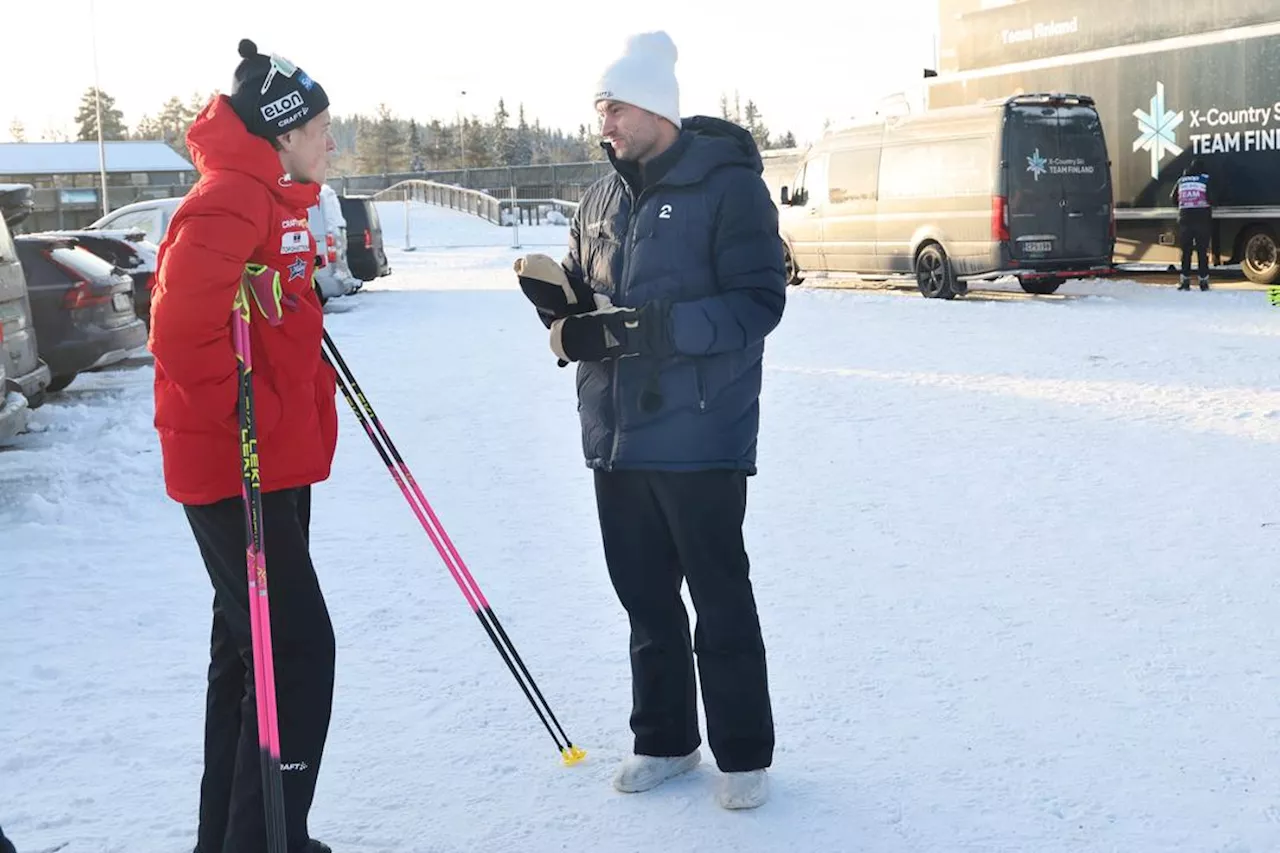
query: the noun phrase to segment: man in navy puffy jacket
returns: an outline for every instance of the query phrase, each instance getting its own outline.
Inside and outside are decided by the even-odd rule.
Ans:
[[[761,176],[763,163],[752,135],[737,125],[709,117],[680,118],[675,72],[676,48],[665,32],[631,36],[623,55],[606,69],[595,92],[605,149],[616,170],[586,191],[571,227],[569,252],[562,265],[529,256],[516,263],[522,287],[551,331],[551,347],[563,362],[575,362],[584,455],[594,471],[599,520],[610,577],[631,622],[634,753],[613,778],[617,790],[644,791],[695,766],[700,761],[693,654],[696,650],[711,749],[723,773],[717,797],[725,808],[752,808],[765,803],[774,739],[765,654],[743,539],[747,478],[755,473],[764,339],[782,319],[786,283],[777,213]],[[680,592],[686,580],[698,617],[693,643]]]

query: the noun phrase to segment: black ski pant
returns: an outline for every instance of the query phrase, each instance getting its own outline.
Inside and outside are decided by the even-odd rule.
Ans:
[[[1193,248],[1196,254],[1199,276],[1203,278],[1209,275],[1208,254],[1211,235],[1211,219],[1199,217],[1179,220],[1179,243],[1181,247],[1181,274],[1189,278]]]
[[[197,853],[266,853],[266,835],[247,583],[246,526],[243,501],[239,497],[204,506],[184,507],[214,589],[213,613],[205,727],[204,771],[201,783]],[[309,554],[310,487],[262,494],[264,534],[288,850],[300,853],[309,841],[307,822],[330,720],[334,681],[335,643],[330,618]]]
[[[694,661],[696,651],[710,746],[720,769],[728,773],[770,767],[774,745],[774,728],[767,679],[766,658],[742,533],[747,493],[747,474],[724,469],[695,472],[621,471],[595,473],[597,505],[608,570],[619,599],[629,616],[633,701],[631,720],[635,754],[679,757],[700,746]],[[680,594],[682,580],[687,582],[698,620],[691,644],[688,615]]]

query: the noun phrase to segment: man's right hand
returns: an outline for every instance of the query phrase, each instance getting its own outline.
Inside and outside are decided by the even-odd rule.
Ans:
[[[515,260],[514,268],[522,291],[535,307],[545,327],[549,329],[554,321],[572,315],[586,313],[608,305],[610,301],[605,297],[594,293],[582,279],[575,277],[571,279],[561,264],[550,257],[542,254],[530,254]]]

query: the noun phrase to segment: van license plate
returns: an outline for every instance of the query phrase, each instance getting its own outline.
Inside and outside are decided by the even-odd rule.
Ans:
[[[112,304],[113,308],[117,311],[124,312],[132,309],[132,300],[128,293],[118,293],[113,295]]]
[[[1025,252],[1030,253],[1042,254],[1051,252],[1053,247],[1052,241],[1031,241],[1023,244],[1023,248]]]

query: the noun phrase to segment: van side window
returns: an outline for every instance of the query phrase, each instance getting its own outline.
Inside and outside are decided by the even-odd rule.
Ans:
[[[880,158],[879,148],[867,149],[846,149],[833,152],[830,158],[829,192],[828,197],[829,204],[837,204],[854,201],[875,200]]]
[[[806,162],[803,188],[805,193],[803,203],[807,207],[827,203],[827,171],[828,157],[824,155]]]
[[[970,138],[915,144],[892,145],[884,147],[880,172],[879,198],[886,199],[938,198],[956,196],[990,195],[993,187],[992,174],[993,162],[992,141],[986,138]]]

